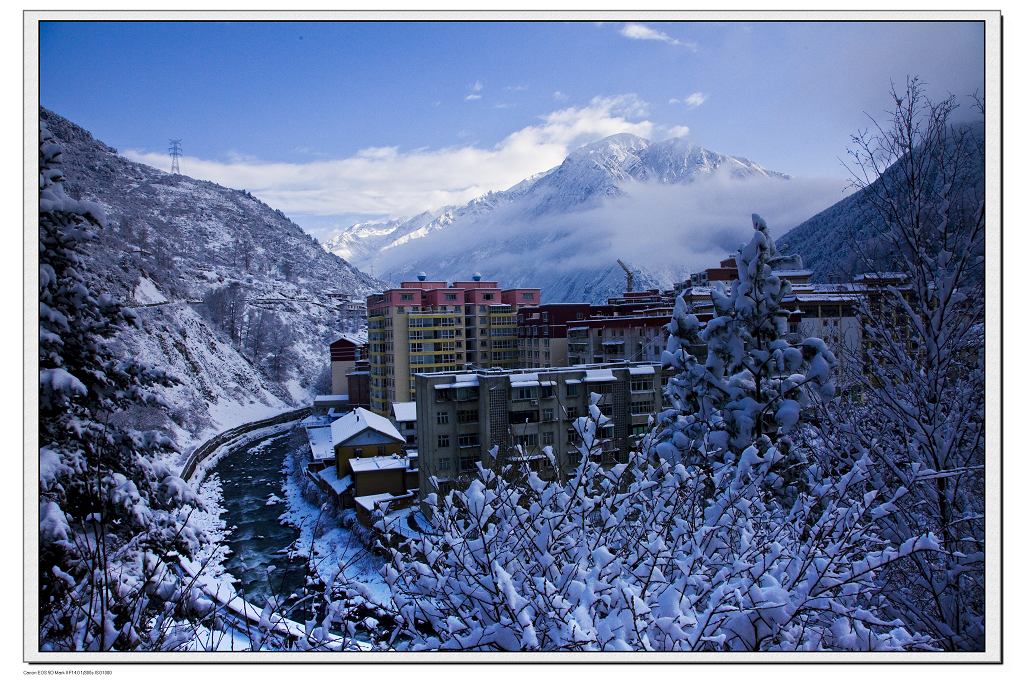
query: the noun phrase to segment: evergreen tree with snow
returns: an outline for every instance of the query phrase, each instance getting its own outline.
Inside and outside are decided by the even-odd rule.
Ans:
[[[754,236],[736,257],[738,277],[726,291],[711,291],[716,315],[701,331],[697,318],[688,311],[683,297],[679,297],[669,326],[670,338],[662,361],[679,372],[667,382],[666,395],[669,408],[653,449],[662,459],[708,468],[734,467],[748,447],[760,458],[772,447],[780,458],[769,481],[775,490],[791,489],[798,481],[802,457],[789,436],[801,418],[801,412],[831,399],[835,391],[829,377],[836,358],[820,339],[809,338],[794,342],[788,332],[788,311],[781,305],[791,285],[772,273],[772,267],[784,258],[777,251],[764,220],[756,214],[752,216]],[[701,363],[692,352],[700,343],[707,346],[707,360]]]
[[[176,647],[191,633],[175,626],[198,601],[194,590],[180,584],[172,565],[178,555],[190,556],[202,540],[182,512],[182,503],[197,504],[193,491],[163,460],[173,450],[173,442],[164,434],[136,431],[122,418],[132,406],[161,404],[152,388],[173,382],[165,373],[123,353],[115,341],[118,332],[137,322],[134,316],[87,280],[82,255],[105,222],[99,206],[69,197],[64,191],[60,149],[45,126],[41,124],[39,186],[39,444],[39,594],[41,650],[163,649]]]

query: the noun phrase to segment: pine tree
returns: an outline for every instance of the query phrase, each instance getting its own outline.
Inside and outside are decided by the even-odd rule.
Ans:
[[[69,198],[64,191],[59,147],[44,124],[40,126],[39,225],[40,246],[39,343],[40,535],[39,560],[40,637],[42,649],[97,650],[174,647],[184,635],[167,626],[195,596],[181,586],[169,565],[176,554],[191,555],[201,540],[180,510],[183,503],[197,504],[194,494],[163,460],[174,444],[166,435],[119,426],[117,416],[134,405],[161,405],[152,388],[173,382],[164,372],[120,353],[114,339],[118,331],[139,321],[106,294],[98,294],[85,277],[83,253],[105,222],[98,205]]]

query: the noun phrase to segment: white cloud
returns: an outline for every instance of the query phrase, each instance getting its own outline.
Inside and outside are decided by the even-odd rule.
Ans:
[[[696,42],[679,40],[661,31],[652,28],[646,25],[638,23],[627,23],[620,29],[620,35],[635,40],[646,40],[664,42],[674,45],[681,46],[695,52],[697,48]]]
[[[377,271],[404,273],[442,262],[452,272],[472,272],[480,267],[480,254],[485,254],[488,276],[504,281],[530,282],[530,278],[556,278],[580,269],[609,267],[618,258],[641,265],[651,273],[677,268],[691,271],[712,265],[750,239],[750,213],[758,212],[767,219],[775,238],[843,197],[844,180],[817,178],[783,180],[763,177],[738,179],[722,171],[688,184],[624,182],[622,196],[604,198],[580,211],[535,215],[516,206],[499,207],[492,213],[459,221],[447,229],[382,252],[374,261]],[[635,228],[642,223],[642,236]]]
[[[557,90],[552,93],[552,98],[557,101],[564,101],[568,99],[568,95],[560,91]]]
[[[469,101],[478,100],[482,98],[481,92],[483,89],[483,85],[481,81],[477,80],[475,83],[470,86],[470,93],[466,95],[465,100]]]
[[[692,93],[686,97],[684,102],[688,107],[693,108],[698,107],[706,101],[706,95],[698,91]]]
[[[689,127],[684,125],[676,125],[668,128],[667,133],[667,137],[672,138],[680,137],[684,137],[689,135],[690,131]]]
[[[347,214],[378,216],[412,215],[427,209],[466,202],[489,191],[505,189],[527,177],[558,165],[573,148],[616,133],[630,133],[649,138],[661,129],[647,118],[647,104],[634,95],[595,98],[585,105],[562,108],[542,116],[536,124],[517,130],[490,148],[469,144],[439,149],[419,149],[404,151],[392,146],[368,147],[341,159],[316,159],[303,163],[262,161],[240,156],[226,160],[211,160],[188,156],[181,159],[181,168],[190,176],[249,191],[285,213],[325,216]],[[167,170],[169,164],[166,153],[124,150],[127,158]]]
[[[685,105],[691,109],[701,106],[707,99],[707,95],[699,91],[695,91],[682,100],[674,97],[669,99],[668,102],[671,105]]]

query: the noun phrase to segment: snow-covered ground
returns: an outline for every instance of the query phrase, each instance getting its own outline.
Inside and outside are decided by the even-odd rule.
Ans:
[[[165,303],[167,300],[154,283],[147,277],[141,277],[133,293],[135,301],[140,304],[147,305]]]
[[[325,506],[319,506],[307,500],[302,494],[303,482],[300,467],[310,460],[301,447],[290,451],[282,468],[282,473],[285,478],[286,508],[280,519],[299,528],[299,538],[296,544],[296,551],[307,557],[312,556],[314,565],[321,579],[328,580],[341,566],[344,574],[366,585],[374,599],[383,600],[388,594],[389,590],[380,573],[384,563],[383,557],[369,553],[356,531],[342,525],[342,520]],[[353,518],[344,521],[359,524]]]

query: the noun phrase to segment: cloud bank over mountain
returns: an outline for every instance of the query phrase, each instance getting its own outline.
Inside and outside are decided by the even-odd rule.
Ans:
[[[219,161],[186,156],[181,159],[183,173],[231,187],[243,188],[290,215],[363,215],[370,218],[410,215],[445,206],[465,203],[488,192],[503,190],[525,178],[557,165],[575,148],[619,132],[657,139],[686,133],[685,126],[657,124],[648,119],[648,104],[632,94],[594,98],[583,106],[571,106],[543,115],[537,123],[514,131],[492,147],[471,144],[437,149],[426,148],[406,150],[391,146],[365,148],[346,158],[313,160],[306,163],[278,163],[242,156]],[[127,158],[166,170],[170,164],[166,154],[128,149],[123,152]]]

